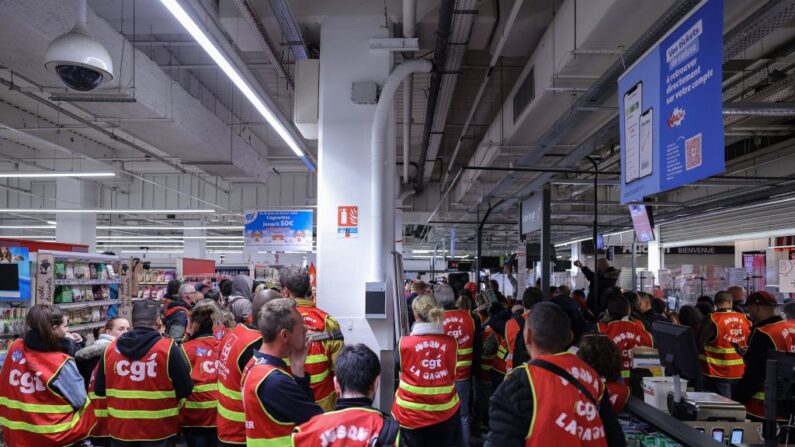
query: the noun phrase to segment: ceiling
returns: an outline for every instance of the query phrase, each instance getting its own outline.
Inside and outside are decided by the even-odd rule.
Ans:
[[[553,199],[553,239],[558,243],[589,236],[595,192],[599,199],[600,223],[607,232],[629,228],[628,212],[618,204],[618,188],[606,183],[593,190],[590,174],[461,170],[465,167],[592,169],[585,155],[598,155],[602,181],[609,184],[618,170],[615,82],[603,82],[618,66],[647,46],[646,34],[664,21],[671,5],[696,2],[654,1],[637,8],[634,0],[565,1],[457,0],[456,4],[475,4],[469,21],[456,17],[451,26],[467,37],[455,70],[440,75],[451,100],[433,115],[434,145],[423,151],[432,84],[430,73],[413,76],[408,160],[403,158],[403,94],[396,94],[397,175],[402,175],[402,163],[410,164],[408,183],[403,185],[406,248],[425,249],[448,244],[454,227],[459,251],[473,253],[477,224],[492,207],[483,236],[486,253],[512,252],[517,242],[517,203],[551,180]],[[107,46],[120,75],[99,91],[105,102],[70,101],[54,76],[40,68],[47,43],[73,26],[77,2],[7,0],[0,15],[0,157],[4,170],[114,169],[119,175],[111,180],[98,180],[101,206],[214,207],[224,222],[240,222],[240,213],[248,209],[316,206],[316,177],[250,105],[158,0],[88,0],[88,24],[93,36]],[[755,26],[741,49],[727,56],[724,65],[724,102],[791,102],[795,93],[795,33],[790,10],[775,9],[792,2],[725,0],[726,36],[739,35]],[[264,34],[245,21],[233,0],[190,0],[233,51],[233,56],[287,123],[293,115],[294,44],[282,32],[270,0],[246,0]],[[738,114],[725,117],[727,165],[731,176],[780,177],[795,176],[795,160],[788,160],[794,130],[792,115],[759,116]],[[791,182],[747,179],[713,179],[659,196],[658,223],[711,209],[764,199],[748,196],[755,188],[781,194],[790,192]],[[328,15],[382,15],[395,36],[402,36],[403,1],[333,0],[289,0],[289,6],[310,58],[321,52],[320,23]],[[417,1],[416,30],[421,49],[413,54],[395,53],[396,65],[410,58],[436,59],[440,0]],[[50,206],[56,191],[53,181],[8,181],[0,182],[7,205]],[[511,113],[518,87],[532,74],[535,78],[535,98],[519,116]],[[596,98],[598,110],[582,113],[571,110],[584,98]],[[154,215],[137,220],[158,223],[201,219],[188,213],[169,220]],[[3,221],[42,222],[48,217],[18,214],[0,217]],[[299,139],[312,160],[317,155],[317,140]],[[424,151],[427,155],[423,178],[416,178]]]

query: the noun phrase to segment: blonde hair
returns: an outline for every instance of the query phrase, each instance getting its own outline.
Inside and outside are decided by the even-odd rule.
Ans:
[[[199,329],[210,330],[214,327],[219,326],[223,324],[223,316],[220,308],[216,302],[210,299],[201,299],[194,307],[191,312],[191,321],[199,326]]]
[[[435,323],[441,323],[443,318],[444,311],[439,306],[435,298],[430,295],[422,295],[413,300],[412,309],[419,319],[424,322]]]

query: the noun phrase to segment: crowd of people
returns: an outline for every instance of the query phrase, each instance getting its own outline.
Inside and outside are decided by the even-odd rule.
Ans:
[[[670,312],[665,302],[643,292],[623,291],[605,280],[587,294],[562,284],[547,291],[531,286],[518,298],[501,294],[499,283],[487,281],[484,288],[469,282],[459,291],[444,283],[413,282],[406,302],[412,322],[410,333],[399,339],[394,356],[396,390],[389,415],[372,407],[381,381],[382,358],[363,344],[344,345],[337,320],[317,307],[306,269],[290,268],[282,270],[278,287],[256,283],[244,275],[220,282],[218,290],[207,284],[170,283],[166,297],[160,302],[147,299],[133,303],[130,322],[120,317],[109,320],[95,343],[81,348],[82,338],[69,332],[67,317],[56,307],[36,304],[27,315],[28,332],[11,345],[0,375],[0,423],[9,446],[173,446],[181,439],[187,446],[434,446],[444,445],[468,447],[472,439],[481,438],[486,446],[552,445],[625,446],[625,439],[617,417],[624,409],[639,372],[631,365],[634,348],[654,346],[654,322],[667,322],[690,327],[700,351],[698,362],[705,379],[694,385],[745,403],[750,418],[764,417],[764,364],[769,349],[792,352],[795,345],[795,323],[789,314],[779,315],[775,298],[767,292],[747,293],[738,286]],[[602,260],[594,274],[609,279],[612,267]]]

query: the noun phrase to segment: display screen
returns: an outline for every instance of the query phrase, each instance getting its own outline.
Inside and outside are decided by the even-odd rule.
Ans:
[[[629,205],[629,209],[635,233],[638,242],[649,242],[655,240],[651,220],[647,209],[645,205]]]
[[[724,439],[724,430],[722,429],[716,428],[712,430],[712,437],[714,440],[722,443]]]
[[[742,429],[732,429],[731,434],[731,441],[729,441],[733,444],[738,444],[743,442],[744,434],[744,430]]]
[[[27,300],[31,298],[31,287],[29,253],[27,247],[10,247],[0,246],[0,300],[9,301],[14,301]]]

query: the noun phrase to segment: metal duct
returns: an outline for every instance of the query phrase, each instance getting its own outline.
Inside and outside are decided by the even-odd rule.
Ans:
[[[723,115],[761,116],[795,116],[795,103],[749,103],[742,102],[736,103],[723,104]]]
[[[279,24],[282,34],[294,57],[297,60],[309,59],[309,51],[302,37],[300,29],[287,0],[270,0],[270,5]]]
[[[282,65],[280,61],[274,52],[273,48],[276,47],[269,40],[264,26],[257,16],[256,11],[248,0],[232,0],[238,9],[241,15],[255,31],[255,35],[263,51],[277,73],[280,77],[285,78],[292,89],[294,87],[292,79]]]
[[[433,66],[426,110],[425,121],[418,172],[415,180],[418,190],[422,187],[431,131],[433,124],[442,78],[442,73],[445,68],[446,59],[456,0],[443,0],[440,6],[436,34],[436,44],[434,49]]]

